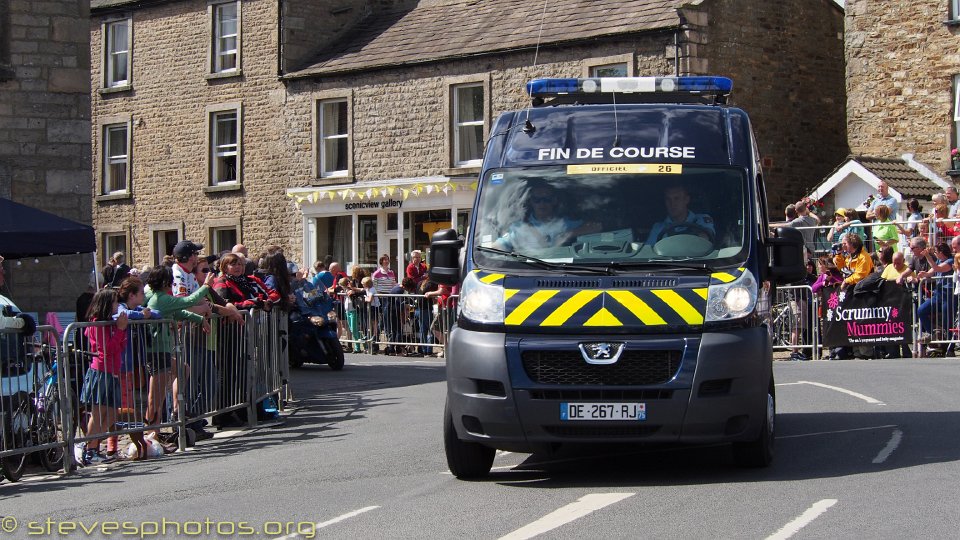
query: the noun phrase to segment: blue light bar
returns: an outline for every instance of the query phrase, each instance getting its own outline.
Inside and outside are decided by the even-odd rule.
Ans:
[[[728,94],[732,91],[733,81],[727,77],[709,76],[692,76],[690,77],[629,77],[571,78],[567,79],[559,78],[537,79],[530,81],[527,85],[527,92],[532,97],[555,97],[559,95],[611,93],[676,93],[691,94],[705,93]]]

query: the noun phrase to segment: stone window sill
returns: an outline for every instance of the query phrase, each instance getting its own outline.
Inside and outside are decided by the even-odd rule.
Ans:
[[[206,75],[206,80],[209,82],[242,77],[243,74],[242,69],[238,69],[234,71],[215,73],[210,73]]]
[[[342,185],[354,184],[356,181],[353,175],[347,175],[345,176],[335,176],[315,178],[310,181],[310,185],[319,187],[319,186]]]
[[[444,171],[444,175],[447,176],[457,177],[464,176],[478,176],[481,170],[481,167],[477,166],[475,167],[457,167],[446,169]]]
[[[234,191],[239,191],[243,189],[241,183],[237,182],[236,183],[208,186],[204,186],[203,191],[208,194],[213,193],[229,192]]]
[[[96,197],[96,201],[99,203],[102,202],[106,202],[122,200],[127,200],[132,198],[132,194],[129,192],[124,192],[120,193],[103,194]]]
[[[105,87],[97,89],[100,95],[107,95],[121,93],[130,91],[134,88],[130,84],[125,85],[112,87]]]
[[[946,171],[946,175],[953,177],[960,177],[960,169],[951,169]]]
[[[951,27],[956,27],[960,26],[960,19],[950,19],[952,20],[947,20],[943,22],[944,26]]]

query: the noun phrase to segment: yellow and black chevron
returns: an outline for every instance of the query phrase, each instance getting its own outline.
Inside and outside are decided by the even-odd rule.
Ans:
[[[608,327],[686,325],[703,325],[708,291],[707,287],[632,290],[600,289],[523,289],[505,288],[505,325],[529,327]],[[717,285],[732,282],[746,270],[742,267],[730,272],[714,272],[709,283]],[[507,277],[503,274],[475,271],[480,281],[488,284],[503,285]]]

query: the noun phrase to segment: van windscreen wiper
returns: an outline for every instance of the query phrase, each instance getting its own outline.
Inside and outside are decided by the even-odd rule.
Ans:
[[[613,270],[636,269],[688,269],[704,271],[713,271],[706,263],[700,263],[686,262],[667,259],[661,260],[654,259],[641,262],[627,262],[611,261],[605,264],[608,268]]]
[[[492,253],[505,256],[530,265],[552,270],[565,270],[577,272],[587,272],[608,275],[614,274],[610,269],[606,268],[568,263],[550,262],[523,254],[484,246],[477,246],[476,250],[481,252]]]

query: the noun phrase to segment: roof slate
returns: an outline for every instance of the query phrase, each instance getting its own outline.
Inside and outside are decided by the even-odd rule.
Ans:
[[[312,65],[289,75],[295,77],[326,74],[471,56],[508,50],[536,47],[539,34],[541,45],[590,39],[605,36],[669,28],[678,24],[676,8],[686,0],[552,0],[544,13],[543,3],[527,0],[422,0],[414,9],[403,11],[379,11],[372,14],[348,33],[346,39],[337,50],[324,51]]]
[[[915,169],[911,167],[902,159],[894,159],[865,156],[850,156],[855,160],[879,178],[887,182],[889,186],[907,198],[929,199],[935,193],[942,192],[943,188],[921,174]]]

